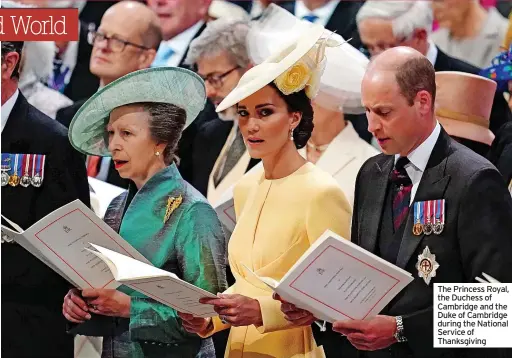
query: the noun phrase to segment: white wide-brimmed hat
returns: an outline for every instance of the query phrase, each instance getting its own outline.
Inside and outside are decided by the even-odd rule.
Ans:
[[[217,108],[217,112],[221,112],[243,100],[272,82],[274,82],[280,91],[286,95],[305,89],[309,98],[314,98],[318,89],[319,79],[325,65],[325,46],[340,45],[324,36],[325,30],[322,25],[311,24],[305,32],[303,26],[296,26],[295,30],[300,32],[300,38],[289,39],[264,61],[247,71],[241,78],[234,90],[227,95]],[[264,12],[261,22],[266,20]]]
[[[495,82],[491,80],[477,75],[452,71],[436,72],[436,89],[435,110],[436,116],[443,127],[449,135],[491,145],[495,137],[493,133],[489,130],[490,116],[497,86]]]
[[[195,73],[186,69],[174,67],[156,67],[133,72],[122,77],[103,87],[81,106],[71,122],[69,129],[69,138],[72,145],[79,151],[86,154],[100,156],[110,156],[105,139],[105,126],[111,112],[116,108],[126,105],[138,103],[165,103],[172,104],[185,110],[186,114],[186,121],[185,128],[192,123],[203,109],[206,102],[206,93],[204,81]]]
[[[323,36],[342,46],[326,46],[325,51],[325,63],[318,86],[318,91],[315,98],[315,104],[330,110],[338,110],[348,114],[360,114],[365,112],[361,102],[361,84],[367,67],[369,63],[369,59],[357,49],[350,44],[350,39],[345,39],[337,34],[325,29]],[[313,24],[308,21],[301,20],[283,8],[271,3],[265,10],[261,18],[252,22],[250,30],[247,35],[247,47],[248,55],[254,64],[260,64],[272,54],[281,50],[286,41],[297,41],[308,32]]]
[[[229,19],[250,20],[250,16],[245,9],[240,6],[225,0],[213,0],[210,5],[208,9],[208,14],[211,18],[218,19]]]

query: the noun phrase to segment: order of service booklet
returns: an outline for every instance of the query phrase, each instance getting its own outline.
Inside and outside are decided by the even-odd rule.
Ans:
[[[217,315],[210,305],[202,305],[197,301],[202,297],[217,297],[212,294],[180,279],[174,274],[157,268],[103,221],[90,209],[78,199],[50,213],[26,230],[2,215],[2,219],[12,227],[1,226],[3,240],[16,242],[77,288],[107,288],[114,289],[124,284],[148,296],[183,312],[205,317]]]
[[[282,299],[310,312],[318,319],[329,322],[344,320],[360,320],[369,319],[375,316],[406,286],[413,280],[412,274],[390,263],[328,230],[303,254],[303,255],[279,282],[271,278],[261,277],[244,264],[242,264],[250,273],[280,295]]]
[[[97,245],[92,244],[93,249],[88,249],[107,264],[116,281],[160,302],[173,308],[180,312],[193,314],[198,317],[210,317],[217,316],[217,313],[213,310],[213,306],[199,303],[199,299],[204,297],[217,298],[217,296],[207,291],[197,287],[179,278],[173,273],[166,271],[124,255]]]

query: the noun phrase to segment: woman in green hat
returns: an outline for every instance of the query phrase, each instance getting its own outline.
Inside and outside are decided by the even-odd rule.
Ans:
[[[83,153],[94,156],[111,156],[121,177],[131,180],[130,189],[112,201],[105,215],[105,221],[155,266],[174,273],[184,280],[215,294],[226,289],[225,270],[225,239],[215,211],[197,191],[181,178],[176,166],[174,154],[183,129],[191,123],[202,109],[206,100],[204,82],[193,72],[178,68],[154,68],[131,73],[104,87],[82,106],[70,124],[69,137],[72,145]],[[91,314],[114,317],[108,320],[109,328],[87,334],[104,336],[102,357],[114,358],[131,357],[216,357],[211,340],[202,340],[196,335],[187,333],[182,326],[175,310],[122,285],[118,290],[98,289],[70,290],[64,299],[63,314],[71,322],[79,324],[91,320]]]

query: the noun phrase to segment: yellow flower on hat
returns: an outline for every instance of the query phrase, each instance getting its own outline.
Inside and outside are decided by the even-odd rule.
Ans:
[[[278,88],[283,94],[288,95],[292,93],[300,91],[305,88],[306,84],[309,82],[312,75],[312,71],[309,66],[305,62],[301,60],[296,63],[290,68],[282,74],[276,78],[274,82]]]

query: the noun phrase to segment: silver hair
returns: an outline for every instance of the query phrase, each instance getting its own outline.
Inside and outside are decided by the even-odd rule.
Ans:
[[[246,37],[249,30],[249,22],[244,20],[237,20],[221,18],[217,20],[209,22],[206,28],[199,37],[192,41],[187,56],[185,60],[185,64],[192,66],[196,64],[199,59],[203,57],[210,57],[218,55],[225,50],[233,61],[239,66],[243,68],[247,67],[251,62],[247,52],[246,41]]]
[[[399,0],[395,1],[377,0],[368,0],[360,9],[356,17],[357,24],[360,24],[363,20],[371,18],[378,18],[392,21],[392,26],[395,37],[402,37],[409,38],[416,29],[423,29],[430,33],[433,25],[433,12],[429,1],[407,1]]]

